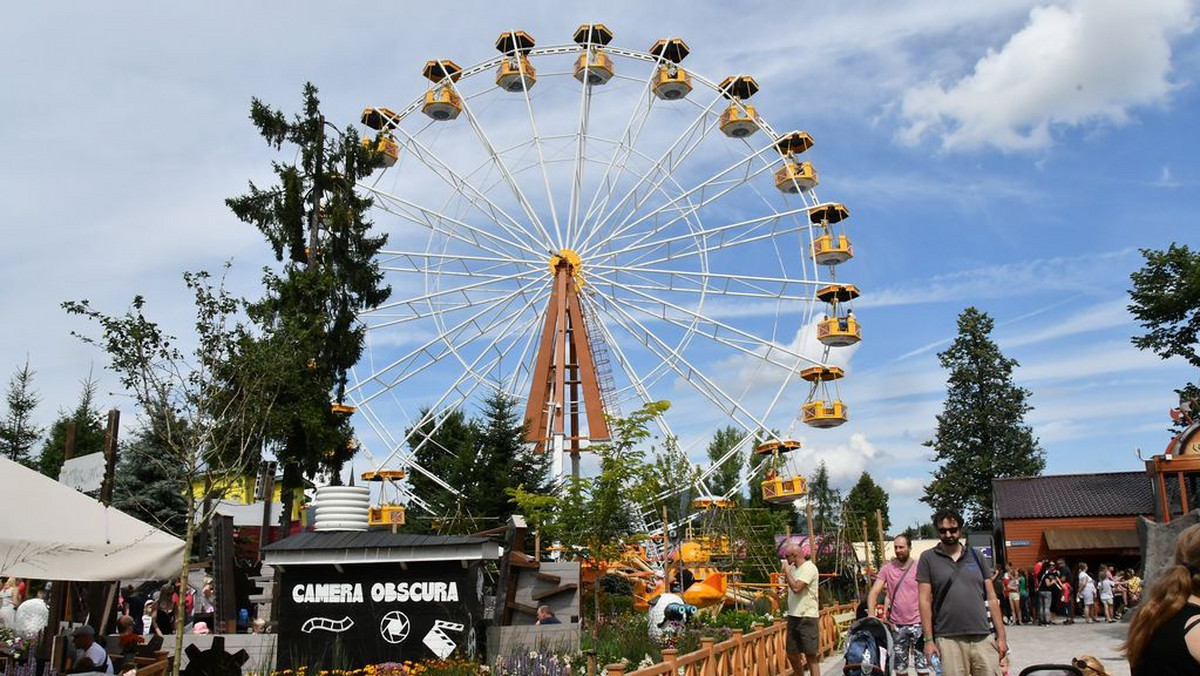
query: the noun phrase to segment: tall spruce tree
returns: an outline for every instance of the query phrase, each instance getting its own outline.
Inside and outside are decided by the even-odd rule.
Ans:
[[[33,380],[34,372],[27,358],[23,366],[13,373],[5,399],[6,403],[6,412],[4,418],[0,423],[0,455],[10,460],[32,467],[34,463],[31,451],[41,437],[43,430],[33,419],[33,414],[41,398],[33,388]]]
[[[37,469],[44,475],[57,480],[64,460],[68,427],[71,423],[75,423],[75,439],[74,450],[75,458],[104,451],[105,427],[101,422],[100,414],[96,407],[95,400],[98,383],[89,375],[81,384],[79,399],[73,411],[60,411],[57,418],[50,427],[49,433],[37,461]]]
[[[175,455],[163,441],[165,435],[152,429],[153,420],[134,432],[130,441],[123,444],[114,477],[113,506],[146,522],[181,537],[186,534],[187,505],[186,492],[180,492],[189,486],[179,464],[171,460]]]
[[[1193,368],[1200,368],[1200,251],[1192,251],[1186,246],[1172,243],[1166,251],[1147,249],[1140,250],[1146,263],[1131,275],[1133,286],[1130,290],[1131,304],[1127,307],[1146,332],[1131,339],[1139,349],[1150,350],[1164,359],[1182,356]],[[1195,382],[1187,382],[1176,390],[1182,402],[1189,402],[1192,409],[1191,419],[1200,419],[1200,389]]]
[[[707,486],[714,495],[722,496],[733,490],[739,484],[746,457],[739,453],[731,456],[723,463],[718,466],[716,471],[707,478]],[[716,463],[739,442],[743,434],[731,425],[717,430],[706,448],[707,455],[711,463]],[[744,499],[740,491],[731,497],[740,504],[744,503]]]
[[[858,518],[867,518],[871,533],[876,532],[876,509],[880,510],[882,518],[883,529],[886,533],[890,527],[889,504],[888,495],[881,486],[877,484],[868,472],[864,471],[857,482],[848,493],[845,501],[846,511]]]
[[[821,534],[827,534],[836,531],[840,524],[840,516],[842,504],[842,497],[840,491],[832,487],[826,463],[822,460],[814,473],[808,480],[809,499],[813,505],[813,521],[814,533]]]
[[[942,367],[949,371],[947,395],[942,414],[938,415],[935,437],[924,444],[934,450],[934,460],[940,464],[921,499],[935,509],[950,508],[961,510],[970,528],[978,530],[992,530],[992,480],[998,478],[1039,475],[1045,466],[1045,454],[1023,417],[1033,408],[1026,402],[1031,392],[1014,384],[1012,376],[1018,361],[1004,356],[990,336],[994,323],[988,314],[969,306],[958,318],[958,335],[950,347],[938,355]]]
[[[418,470],[411,470],[406,480],[413,495],[421,498],[438,517],[455,514],[462,508],[474,515],[479,515],[478,505],[471,503],[479,494],[477,488],[481,482],[474,474],[480,431],[475,423],[469,419],[460,408],[445,414],[439,426],[425,408],[417,418],[428,421],[406,432],[415,463],[459,491],[460,495],[453,494],[433,479]],[[411,530],[423,531],[422,520],[413,520]]]
[[[482,416],[474,424],[478,437],[474,450],[473,466],[467,499],[474,512],[480,516],[496,519],[503,523],[516,509],[506,489],[522,486],[532,492],[541,493],[547,490],[547,479],[550,458],[548,454],[533,452],[532,446],[524,441],[525,426],[516,399],[496,388],[485,401]]]
[[[354,185],[380,165],[380,155],[362,145],[353,126],[339,132],[322,115],[316,87],[309,83],[303,89],[303,111],[292,118],[254,98],[249,117],[269,146],[280,151],[285,143],[296,147],[283,152],[287,159],[272,162],[279,183],[263,190],[251,183],[247,194],[226,200],[238,218],[257,227],[269,242],[283,270],[265,272],[266,297],[250,306],[247,312],[263,331],[262,339],[275,353],[288,355],[292,364],[279,390],[267,436],[283,468],[283,515],[290,515],[293,491],[319,472],[328,472],[332,482],[339,483],[341,469],[356,450],[348,417],[331,410],[330,401],[344,403],[348,370],[360,359],[364,343],[364,326],[355,320],[359,312],[376,307],[391,296],[374,256],[386,242],[386,235],[373,234],[365,214],[372,201],[357,194]]]

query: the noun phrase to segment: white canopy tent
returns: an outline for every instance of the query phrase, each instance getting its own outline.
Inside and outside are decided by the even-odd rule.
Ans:
[[[0,457],[0,575],[52,580],[103,581],[170,578],[178,575],[185,542],[116,509],[104,506],[96,500],[20,464]]]

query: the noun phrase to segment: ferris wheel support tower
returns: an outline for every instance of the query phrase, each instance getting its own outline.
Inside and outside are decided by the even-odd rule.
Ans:
[[[526,439],[541,451],[552,453],[552,474],[557,477],[563,474],[563,452],[570,451],[572,476],[579,476],[582,441],[602,441],[610,438],[600,385],[591,351],[579,293],[583,280],[580,274],[582,263],[578,253],[568,249],[551,257],[549,266],[554,278],[534,368],[525,416],[528,428]],[[587,426],[586,435],[580,425],[580,408],[586,415]]]

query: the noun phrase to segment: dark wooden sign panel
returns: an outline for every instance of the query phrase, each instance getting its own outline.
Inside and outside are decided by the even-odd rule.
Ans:
[[[408,564],[405,570],[397,563],[343,565],[341,573],[332,565],[289,565],[280,574],[278,670],[308,665],[310,674],[319,669],[355,668],[368,664],[448,657],[453,654],[474,658],[482,638],[482,572],[479,563],[440,562]]]

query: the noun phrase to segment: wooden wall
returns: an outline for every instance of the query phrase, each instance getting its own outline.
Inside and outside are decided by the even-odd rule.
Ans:
[[[1026,540],[1032,544],[1025,546],[1005,546],[1006,560],[1021,568],[1029,569],[1040,559],[1053,553],[1048,549],[1043,533],[1048,530],[1100,529],[1107,530],[1135,530],[1138,516],[1054,518],[1036,519],[1003,519],[1003,534],[1006,542]]]

